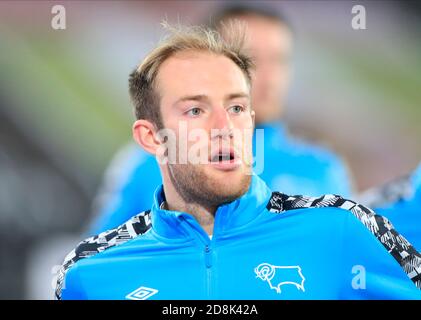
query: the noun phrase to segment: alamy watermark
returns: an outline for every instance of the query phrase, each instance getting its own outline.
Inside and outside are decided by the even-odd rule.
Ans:
[[[186,121],[180,121],[178,127],[178,132],[167,128],[161,129],[156,133],[162,143],[157,150],[156,157],[159,164],[185,164],[200,165],[224,163],[228,163],[242,165],[253,168],[253,172],[260,175],[264,169],[264,129],[227,129],[229,128],[207,130],[200,128],[188,130]],[[253,145],[253,134],[255,134],[255,156],[253,156],[252,143]]]
[[[363,30],[367,29],[366,22],[366,10],[364,6],[362,5],[354,5],[351,10],[351,12],[353,15],[351,22],[351,27],[355,30]]]
[[[356,274],[355,275],[352,279],[352,283],[351,284],[353,289],[358,290],[366,289],[366,270],[364,266],[360,265],[354,265],[351,270],[352,274]]]
[[[54,5],[51,9],[51,14],[52,12],[53,16],[51,20],[51,27],[55,30],[65,30],[66,28],[66,10],[64,6],[62,5]]]

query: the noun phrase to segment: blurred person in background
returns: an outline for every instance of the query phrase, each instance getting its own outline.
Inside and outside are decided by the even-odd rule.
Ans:
[[[370,189],[359,196],[359,201],[372,208],[378,213],[390,219],[394,227],[412,243],[417,250],[421,250],[421,162],[413,173],[396,179],[380,187]]]
[[[244,21],[248,26],[247,48],[257,64],[253,77],[252,102],[256,115],[256,129],[264,129],[264,136],[255,134],[253,148],[260,144],[264,146],[264,164],[262,172],[258,172],[260,176],[271,188],[291,194],[302,194],[314,196],[331,193],[350,196],[352,187],[352,180],[343,161],[331,152],[318,146],[308,144],[288,136],[286,127],[282,120],[285,109],[285,102],[290,80],[290,65],[293,37],[290,25],[277,8],[265,7],[258,4],[235,4],[224,7],[210,17],[210,25],[217,30],[223,24],[235,20]],[[104,182],[95,201],[95,217],[88,233],[95,234],[116,227],[134,215],[149,208],[154,191],[161,182],[159,170],[154,158],[136,145],[130,143],[117,153],[105,174]]]

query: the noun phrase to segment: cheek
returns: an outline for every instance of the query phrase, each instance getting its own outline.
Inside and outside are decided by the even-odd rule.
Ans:
[[[199,139],[195,137],[200,134],[194,134],[198,131],[207,132],[208,121],[198,118],[194,118],[192,119],[181,116],[175,116],[168,117],[165,123],[165,127],[170,130],[173,130],[177,135],[193,137],[192,140]]]
[[[207,131],[201,127],[197,127],[199,128],[195,128],[188,130],[188,138],[187,136],[188,141],[187,142],[188,150],[191,150],[191,152],[204,152],[205,149],[207,152],[210,147],[210,139],[208,131]]]
[[[202,135],[190,135],[188,138],[188,143],[187,141],[188,149],[191,150],[196,150],[198,153],[200,149],[202,153],[204,149],[205,150],[208,150],[210,146],[210,143],[208,135],[200,134]]]
[[[177,117],[173,115],[170,113],[165,114],[161,113],[162,121],[165,129],[173,130],[173,131],[177,132],[178,130],[178,124]]]
[[[253,123],[251,114],[248,113],[248,114],[243,116],[236,119],[236,123],[234,124],[235,128],[234,139],[235,143],[239,148],[240,149],[248,149],[251,147],[252,143],[252,139],[254,131]]]
[[[237,129],[241,129],[239,130],[245,129],[249,129],[253,128],[253,122],[252,117],[250,112],[246,112],[241,115],[242,116],[235,117],[234,121],[233,119],[234,127]]]

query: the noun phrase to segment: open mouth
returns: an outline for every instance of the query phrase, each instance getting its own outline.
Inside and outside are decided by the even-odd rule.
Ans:
[[[237,158],[236,157],[234,152],[230,150],[228,151],[224,151],[220,150],[220,151],[216,153],[212,156],[211,161],[212,163],[229,162],[233,161]]]
[[[230,171],[238,169],[241,165],[241,160],[240,158],[233,149],[220,149],[220,150],[216,152],[211,156],[210,160],[210,164],[216,169],[224,171]]]

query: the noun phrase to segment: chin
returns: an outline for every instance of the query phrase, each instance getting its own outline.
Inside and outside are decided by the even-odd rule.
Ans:
[[[245,174],[243,170],[235,170],[237,171],[223,172],[224,173],[219,172],[215,174],[211,174],[208,181],[211,182],[213,188],[216,193],[223,197],[227,197],[227,201],[231,201],[242,196],[245,192],[246,193],[250,185],[251,178],[251,174]]]
[[[244,176],[249,175],[251,175],[251,170],[243,165],[242,165],[237,168],[230,170],[226,170],[218,168],[216,168],[211,165],[207,170],[207,174],[211,180],[221,180],[221,182],[225,184],[229,183],[232,184],[236,181],[240,182],[245,180]]]

